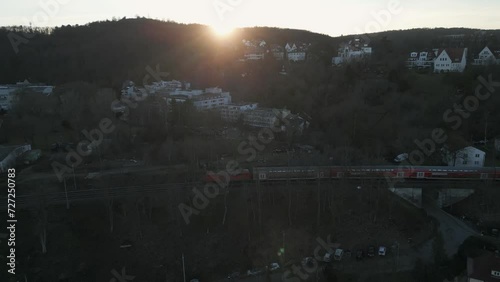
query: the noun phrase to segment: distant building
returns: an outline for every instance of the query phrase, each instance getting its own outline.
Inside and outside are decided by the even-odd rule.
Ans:
[[[31,150],[31,145],[27,144],[28,145],[12,146],[8,147],[0,146],[0,173],[5,173],[10,168],[11,168],[15,167],[17,158],[22,155],[22,154]]]
[[[485,162],[485,152],[478,149],[474,147],[469,146],[455,152],[451,152],[445,151],[444,153],[444,157],[443,161],[449,165],[447,166],[460,167],[483,167]]]
[[[225,93],[220,93],[222,94],[204,94],[196,97],[191,100],[193,100],[193,104],[197,110],[207,110],[211,109],[220,108],[227,104],[231,103],[231,97],[229,94]]]
[[[267,43],[264,41],[260,40],[247,41],[249,40],[242,40],[242,42],[244,46],[244,54],[243,56],[245,61],[249,61],[262,60],[265,58],[266,51],[266,47]]]
[[[284,60],[285,56],[285,50],[283,46],[276,44],[272,44],[270,50],[274,58],[278,60]]]
[[[339,65],[350,62],[354,61],[358,61],[370,56],[371,56],[372,52],[372,48],[366,43],[364,43],[360,38],[356,38],[348,42],[340,44],[337,57],[332,57],[332,65]]]
[[[224,106],[220,108],[221,116],[222,119],[228,122],[237,122],[242,116],[244,112],[250,110],[254,110],[258,108],[258,103],[245,103],[239,102],[241,103],[235,103],[224,105]]]
[[[305,61],[307,57],[307,53],[310,46],[310,44],[300,43],[287,43],[285,47],[287,57],[288,61],[298,62],[299,61]]]
[[[480,256],[474,257],[467,257],[467,274],[468,282],[496,282],[500,281],[500,258],[498,252],[495,253],[487,251],[484,251]]]
[[[434,72],[464,72],[467,62],[466,61],[468,48],[447,48],[445,49],[438,49],[436,54],[436,58],[434,62]]]
[[[179,81],[175,80],[170,80],[172,81],[162,81],[154,82],[150,85],[145,85],[146,90],[151,94],[156,94],[173,92],[177,90],[182,90],[183,88],[183,83]]]
[[[285,128],[282,120],[292,113],[289,110],[285,109],[259,108],[261,109],[249,110],[244,112],[243,117],[244,123],[250,126],[260,128],[279,128],[284,131]]]
[[[121,97],[124,98],[132,100],[138,100],[140,101],[145,99],[147,95],[147,92],[145,88],[141,88],[137,87],[133,81],[125,81],[122,86]]]
[[[200,90],[182,91],[176,91],[165,98],[169,106],[174,100],[178,103],[183,103],[189,100],[193,101],[193,106],[198,110],[207,110],[219,108],[231,103],[231,96],[229,92],[223,92],[221,88],[216,87],[212,88],[208,88],[204,91]]]
[[[15,103],[16,99],[16,95],[22,91],[29,91],[42,94],[46,96],[51,95],[53,91],[54,87],[52,86],[48,86],[41,84],[33,84],[26,80],[23,82],[19,82],[15,84],[11,85],[0,85],[0,110],[5,110],[7,111],[11,109]]]
[[[196,96],[198,96],[204,94],[204,91],[202,90],[179,90],[180,89],[167,93],[171,96],[184,96],[188,98],[192,98]]]
[[[487,45],[478,55],[478,57],[474,59],[473,65],[481,65],[483,66],[487,65],[500,64],[500,51],[491,51]]]
[[[407,67],[410,69],[429,69],[433,67],[434,61],[436,57],[435,51],[421,51],[419,52],[411,52],[408,59],[407,60]]]

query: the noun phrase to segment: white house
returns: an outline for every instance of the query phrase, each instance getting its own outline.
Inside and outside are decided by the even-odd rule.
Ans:
[[[485,160],[485,152],[471,146],[469,146],[457,151],[453,153],[449,152],[445,153],[444,157],[444,161],[450,166],[457,167],[483,167]]]
[[[352,61],[357,61],[372,55],[372,48],[365,43],[359,38],[355,38],[355,39],[348,42],[349,43],[344,43],[340,44],[338,51],[338,56],[332,58],[332,65],[340,65],[344,63],[348,63]]]
[[[183,89],[183,85],[180,81],[174,80],[169,81],[165,81],[160,81],[154,82],[150,85],[145,85],[146,90],[150,93],[152,94],[173,92],[174,91]]]
[[[467,54],[468,48],[447,48],[445,49],[438,49],[436,52],[436,58],[434,62],[434,72],[461,72],[465,71]]]
[[[23,154],[24,153],[31,150],[31,146],[32,145],[28,144],[26,145],[14,146],[8,147],[0,146],[0,173],[8,172],[6,171],[10,168],[11,168],[15,167],[17,158]]]
[[[231,103],[231,96],[226,92],[227,93],[215,94],[204,94],[196,97],[192,99],[193,101],[193,105],[199,110],[207,110],[211,109],[220,108],[227,104]]]
[[[169,106],[174,100],[178,103],[183,103],[189,100],[193,101],[193,105],[196,109],[201,111],[206,110],[215,109],[223,107],[226,105],[231,103],[231,96],[228,91],[220,94],[213,94],[207,93],[191,97],[186,96],[182,95],[171,95],[166,99]]]
[[[262,47],[247,47],[244,54],[244,60],[248,61],[263,60],[265,57],[265,49]]]
[[[478,57],[474,59],[473,65],[485,65],[500,64],[500,51],[491,51],[487,45],[478,55]]]
[[[300,61],[305,61],[307,56],[308,49],[310,45],[311,44],[299,43],[287,43],[285,47],[285,49],[287,53],[287,57],[289,61],[297,62]]]
[[[415,68],[420,69],[427,69],[432,67],[435,59],[435,53],[431,51],[422,51],[418,52],[411,52],[408,59],[407,60],[407,66],[410,70]]]
[[[263,60],[265,56],[267,43],[265,41],[261,40],[260,41],[256,40],[251,41],[243,39],[242,41],[245,48],[244,55],[244,60],[249,61],[259,60]]]
[[[241,102],[239,103],[227,104],[220,108],[221,116],[222,119],[229,122],[237,122],[240,117],[242,116],[243,112],[250,110],[254,110],[258,108],[258,103],[245,103]]]
[[[23,82],[19,82],[14,85],[0,85],[0,110],[10,110],[14,104],[16,100],[16,95],[21,91],[29,91],[42,94],[46,96],[50,95],[53,91],[54,87],[52,86],[48,86],[40,84],[32,84],[26,80]]]
[[[280,60],[284,60],[285,54],[285,50],[283,46],[276,44],[272,44],[271,47],[270,51],[273,55],[275,59]]]
[[[282,123],[282,120],[292,113],[288,110],[284,109],[260,108],[261,109],[249,110],[244,112],[243,117],[244,123],[248,125],[253,127],[264,128],[271,128],[278,127],[282,130],[286,130],[285,129]]]

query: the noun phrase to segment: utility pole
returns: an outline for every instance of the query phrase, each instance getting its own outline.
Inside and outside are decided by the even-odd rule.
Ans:
[[[185,266],[184,259],[184,255],[182,252],[182,259],[183,275],[183,281],[186,282]]]
[[[488,122],[489,112],[488,110],[485,114],[485,127],[484,144],[486,147],[487,141],[487,132]]]
[[[66,200],[66,206],[68,210],[69,208],[69,204],[67,191],[66,182],[66,178],[64,178],[64,185]]]
[[[76,181],[75,173],[74,166],[75,165],[72,165],[73,175],[74,182],[74,186],[75,190],[77,190]]]
[[[286,252],[285,247],[285,231],[283,231],[283,264],[287,263],[286,262],[285,255]]]

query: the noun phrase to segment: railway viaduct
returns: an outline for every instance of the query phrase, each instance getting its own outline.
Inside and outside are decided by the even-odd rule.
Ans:
[[[459,202],[474,194],[475,190],[483,188],[492,188],[496,187],[500,188],[499,184],[492,181],[478,180],[429,180],[423,181],[407,180],[403,182],[388,183],[389,185],[388,189],[395,194],[417,207],[422,208],[425,200],[431,199],[436,203],[439,208],[443,208]]]

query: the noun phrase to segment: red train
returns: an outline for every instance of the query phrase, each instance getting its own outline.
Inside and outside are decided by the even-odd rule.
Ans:
[[[344,178],[353,179],[403,178],[404,179],[450,179],[455,180],[459,179],[470,180],[500,180],[500,167],[454,167],[432,166],[353,166],[349,167],[335,166],[312,166],[310,167],[253,167],[253,173],[246,169],[242,170],[239,174],[230,177],[230,182],[255,181],[301,180],[316,179],[340,179]],[[225,177],[211,173],[207,173],[204,177],[204,182],[215,182]]]

